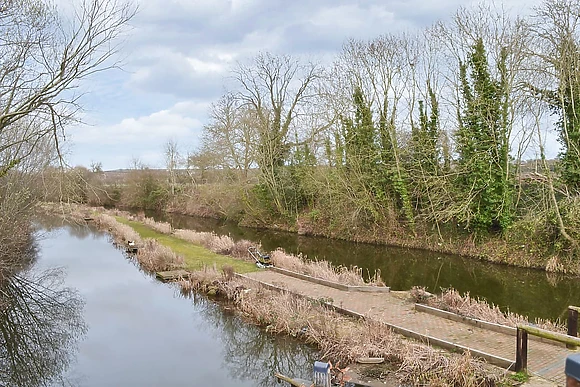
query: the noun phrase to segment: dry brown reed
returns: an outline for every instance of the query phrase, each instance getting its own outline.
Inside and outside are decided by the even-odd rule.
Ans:
[[[106,230],[110,232],[117,243],[125,243],[129,241],[133,241],[137,244],[141,244],[142,242],[140,235],[131,227],[118,222],[113,216],[106,214],[100,214],[94,218],[95,225],[101,229]]]
[[[553,273],[566,273],[565,266],[560,260],[558,256],[552,256],[546,263],[545,268],[546,272]]]
[[[154,239],[145,239],[139,248],[136,257],[142,268],[149,272],[166,271],[173,270],[184,267],[184,259],[176,254],[169,248],[162,245]]]
[[[232,279],[233,279],[235,271],[234,267],[230,265],[224,265],[222,268],[223,275],[225,280],[228,281]]]
[[[174,236],[192,243],[204,246],[208,241],[211,238],[212,234],[208,232],[197,232],[193,230],[180,229],[176,229],[174,232]]]
[[[172,234],[173,230],[173,229],[170,223],[164,222],[159,222],[154,220],[154,219],[146,217],[142,217],[142,218],[141,222],[156,231],[163,234]]]
[[[174,235],[179,238],[202,246],[218,254],[226,255],[230,254],[235,244],[232,238],[228,236],[221,236],[214,233],[206,232],[198,232],[191,230],[178,229],[174,231]]]
[[[256,244],[250,241],[246,240],[240,240],[235,242],[233,247],[231,248],[230,255],[236,258],[247,260],[253,260],[248,251],[249,247],[256,247],[259,251],[261,247],[260,245],[256,246]]]
[[[415,302],[424,303],[430,306],[468,317],[498,324],[515,327],[519,324],[530,324],[529,320],[524,316],[509,311],[504,312],[496,305],[490,304],[485,300],[478,298],[471,297],[469,293],[462,295],[455,289],[444,289],[442,293],[438,295],[426,298],[424,288],[416,287],[411,291],[411,295]],[[566,327],[560,323],[542,319],[535,319],[534,324],[540,328],[562,333],[566,333]]]
[[[295,255],[286,253],[281,249],[277,249],[270,255],[275,266],[307,275],[318,278],[347,285],[360,286],[368,285],[375,286],[383,286],[385,285],[380,276],[380,271],[375,272],[374,276],[370,278],[369,282],[364,281],[362,268],[355,266],[348,267],[340,266],[335,267],[327,261],[308,261],[303,259],[302,255]]]
[[[224,235],[220,236],[213,234],[213,237],[209,239],[209,243],[205,247],[212,251],[216,253],[225,255],[229,255],[231,251],[235,244],[232,238]]]
[[[178,282],[182,291],[186,292],[191,291],[203,291],[205,286],[209,284],[222,278],[222,277],[215,267],[209,267],[205,266],[201,269],[190,273],[189,279],[183,279]]]
[[[300,338],[304,342],[315,345],[320,349],[323,359],[344,366],[353,362],[359,357],[383,357],[391,364],[398,368],[397,375],[402,382],[416,385],[457,386],[493,386],[503,378],[503,373],[481,361],[474,359],[468,355],[452,354],[406,339],[392,332],[388,327],[378,322],[350,318],[323,307],[320,303],[286,293],[269,290],[257,284],[248,282],[236,277],[227,282],[215,269],[207,269],[202,272],[194,273],[190,281],[183,281],[182,285],[189,289],[208,291],[222,296],[233,303],[246,319],[263,327],[272,334],[285,334]]]

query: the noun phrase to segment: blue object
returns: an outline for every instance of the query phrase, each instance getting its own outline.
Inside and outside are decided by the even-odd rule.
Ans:
[[[574,355],[570,355],[566,358],[565,371],[566,376],[568,376],[580,381],[580,354],[572,354]]]
[[[329,374],[330,370],[330,364],[328,363],[317,361],[315,361],[314,366],[314,374],[325,374],[323,375]]]
[[[314,381],[313,385],[317,387],[330,387],[331,385],[330,364],[323,362],[315,361],[314,366],[313,377],[313,381]]]

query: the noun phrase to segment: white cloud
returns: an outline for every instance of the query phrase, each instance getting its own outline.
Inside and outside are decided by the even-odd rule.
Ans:
[[[223,93],[232,64],[254,56],[259,51],[304,55],[313,60],[329,60],[340,50],[346,38],[369,39],[388,32],[405,31],[430,25],[440,18],[448,18],[460,5],[468,5],[462,0],[442,0],[435,2],[420,0],[368,0],[356,2],[348,0],[296,0],[292,1],[272,0],[138,0],[140,11],[131,23],[133,28],[122,51],[125,72],[108,72],[98,74],[99,80],[90,80],[81,90],[91,91],[84,100],[89,122],[98,123],[93,126],[71,129],[74,146],[71,163],[88,165],[92,161],[102,161],[105,168],[126,167],[132,157],[140,157],[150,163],[160,163],[163,143],[169,138],[175,138],[187,149],[198,143],[200,130],[206,121],[207,106]],[[521,13],[538,4],[541,0],[504,0],[499,6]],[[57,0],[57,4],[69,4],[64,0]]]
[[[205,61],[195,58],[186,58],[191,67],[193,71],[199,73],[203,74],[212,73],[216,73],[223,74],[227,72],[227,67],[222,63],[213,62],[209,61]]]
[[[190,150],[197,143],[208,106],[204,103],[189,101],[182,101],[167,109],[159,111],[145,116],[124,118],[120,122],[110,125],[79,126],[69,130],[69,139],[73,147],[75,164],[89,165],[93,161],[100,161],[106,169],[128,168],[131,159],[136,157],[151,167],[163,167],[162,155],[163,151],[163,145],[169,140],[175,140],[184,151]]]

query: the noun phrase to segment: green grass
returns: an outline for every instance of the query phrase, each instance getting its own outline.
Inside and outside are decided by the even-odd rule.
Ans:
[[[246,273],[259,270],[254,264],[227,256],[217,254],[199,245],[194,244],[172,236],[160,233],[141,223],[128,220],[121,217],[116,217],[117,221],[131,227],[143,238],[151,238],[155,239],[161,244],[171,249],[177,254],[183,257],[185,261],[186,269],[192,271],[199,270],[205,267],[211,267],[215,265],[219,271],[225,265],[231,265],[237,273]]]
[[[510,376],[511,379],[517,382],[523,383],[529,380],[529,376],[527,373],[523,372],[518,372],[511,375]]]

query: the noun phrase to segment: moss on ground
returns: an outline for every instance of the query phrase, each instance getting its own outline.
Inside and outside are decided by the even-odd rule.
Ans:
[[[219,270],[225,265],[231,265],[237,273],[246,273],[259,270],[253,263],[247,262],[227,256],[217,254],[201,246],[183,240],[170,235],[160,233],[141,223],[129,220],[122,217],[116,217],[117,221],[131,227],[143,238],[150,238],[155,239],[161,244],[171,249],[177,254],[183,257],[186,265],[185,269],[192,271],[200,270],[204,267],[211,267],[215,265]]]

